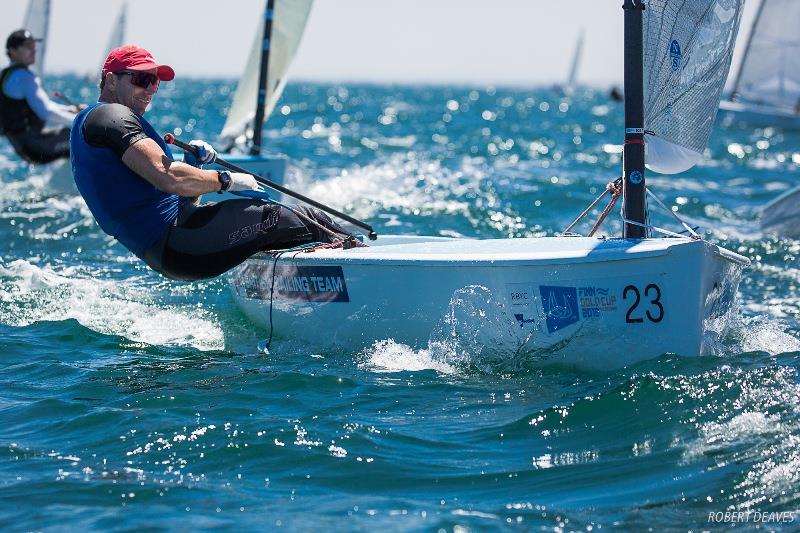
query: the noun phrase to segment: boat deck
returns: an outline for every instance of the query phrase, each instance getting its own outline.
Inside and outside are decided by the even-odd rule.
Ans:
[[[629,239],[605,239],[581,237],[558,237],[503,239],[472,239],[423,236],[384,236],[375,241],[369,241],[369,247],[346,249],[321,249],[310,252],[284,254],[282,260],[290,257],[302,262],[355,264],[380,262],[380,263],[453,266],[458,264],[505,265],[544,263],[579,263],[609,261],[666,255],[672,248],[684,246],[715,246],[703,241],[675,238]],[[259,254],[250,261],[273,261],[273,256],[268,254]]]

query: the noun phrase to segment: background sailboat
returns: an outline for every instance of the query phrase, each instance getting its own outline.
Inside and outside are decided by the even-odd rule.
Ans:
[[[585,30],[581,29],[575,49],[567,82],[566,90],[570,93],[574,93],[575,87],[576,87],[577,77],[582,58],[584,44]]]
[[[37,49],[36,63],[31,68],[43,79],[45,75],[51,12],[51,0],[29,0],[22,26],[30,31],[34,36],[43,40],[36,43]],[[43,172],[49,190],[58,193],[74,194],[76,191],[68,158],[49,163],[44,167],[48,170]]]
[[[283,183],[286,169],[286,158],[279,155],[269,155],[262,153],[262,130],[265,122],[271,114],[287,82],[286,74],[298,48],[313,4],[313,0],[268,0],[254,38],[245,68],[240,78],[233,101],[220,137],[220,145],[225,153],[220,154],[227,161],[277,183]]]
[[[694,236],[689,238],[667,232],[670,238],[647,238],[655,228],[649,224],[645,200],[645,125],[652,130],[660,149],[647,161],[658,169],[673,171],[695,161],[710,133],[728,70],[744,0],[698,0],[682,3],[679,9],[667,0],[649,1],[625,0],[625,85],[624,239],[561,237],[482,240],[428,236],[381,236],[367,247],[329,249],[255,256],[229,274],[236,302],[252,320],[279,335],[306,340],[317,346],[359,348],[390,338],[415,348],[436,346],[458,362],[480,352],[482,358],[515,358],[610,368],[669,352],[694,355],[707,351],[707,338],[729,313],[746,258]],[[673,153],[680,157],[676,164],[666,160]]]
[[[113,25],[106,47],[102,52],[98,66],[94,72],[90,73],[90,77],[93,79],[98,77],[107,56],[110,51],[125,44],[127,11],[127,2],[123,2]]]
[[[736,77],[731,98],[720,103],[722,125],[741,123],[749,126],[775,126],[790,129],[800,129],[800,2],[793,0],[762,0],[754,21],[740,68]],[[789,238],[800,238],[800,187],[796,187],[775,198],[761,210],[759,220],[762,233]]]
[[[725,112],[721,117],[723,124],[741,122],[754,126],[777,126],[787,128],[800,128],[800,3],[796,0],[762,0],[755,18],[739,70],[736,76],[730,99],[721,102],[720,107]]]
[[[220,137],[227,150],[237,149],[255,154],[261,151],[261,128],[272,112],[285,87],[287,71],[299,46],[314,0],[270,0],[265,7],[265,15],[258,26],[245,68],[239,82],[233,101]]]
[[[572,96],[575,91],[577,80],[577,76],[579,71],[582,58],[585,37],[585,33],[584,29],[581,29],[578,36],[570,65],[570,69],[564,85],[560,86],[556,86],[556,90],[560,90],[566,96]]]
[[[127,25],[127,1],[123,2],[111,28],[108,39],[105,46],[100,52],[96,68],[86,73],[85,78],[87,83],[93,85],[98,83],[100,74],[104,63],[110,51],[125,44]]]

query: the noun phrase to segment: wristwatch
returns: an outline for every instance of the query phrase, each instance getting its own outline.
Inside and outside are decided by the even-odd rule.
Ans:
[[[218,172],[218,180],[220,183],[220,189],[217,193],[221,194],[226,191],[228,191],[232,183],[232,180],[230,172],[223,170]]]

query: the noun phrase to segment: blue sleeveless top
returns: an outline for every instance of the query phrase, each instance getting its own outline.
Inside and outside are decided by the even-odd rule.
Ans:
[[[172,225],[178,215],[180,205],[188,199],[161,191],[127,167],[119,156],[109,147],[96,147],[88,144],[83,132],[83,126],[89,114],[99,106],[111,104],[97,102],[78,113],[72,126],[70,139],[72,172],[77,187],[102,230],[115,238],[141,259],[146,250],[156,244],[167,228]],[[151,125],[140,115],[136,114],[145,134],[159,144],[169,159],[174,160],[171,151]]]

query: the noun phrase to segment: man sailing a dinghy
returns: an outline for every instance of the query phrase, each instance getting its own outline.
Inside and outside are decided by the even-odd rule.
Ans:
[[[262,191],[261,187],[251,174],[201,169],[202,164],[212,162],[217,155],[212,147],[203,141],[192,141],[200,158],[187,152],[185,162],[174,162],[169,148],[143,115],[162,82],[172,80],[176,74],[170,66],[158,64],[148,50],[132,45],[127,45],[111,51],[103,65],[99,101],[79,113],[72,127],[71,140],[72,169],[77,187],[101,228],[159,273],[169,278],[188,281],[214,277],[232,268],[259,251],[284,249],[311,242],[335,242],[350,235],[321,212],[300,206],[287,207],[249,198],[198,205],[197,198],[202,194],[225,191]]]
[[[31,163],[48,163],[58,159],[69,157],[69,137],[70,127],[78,110],[73,106],[65,106],[50,100],[42,86],[41,79],[29,68],[36,62],[36,42],[42,40],[35,38],[26,28],[11,32],[6,42],[6,53],[12,63],[0,72],[0,131],[5,134],[20,157]],[[47,122],[59,127],[44,128]]]

